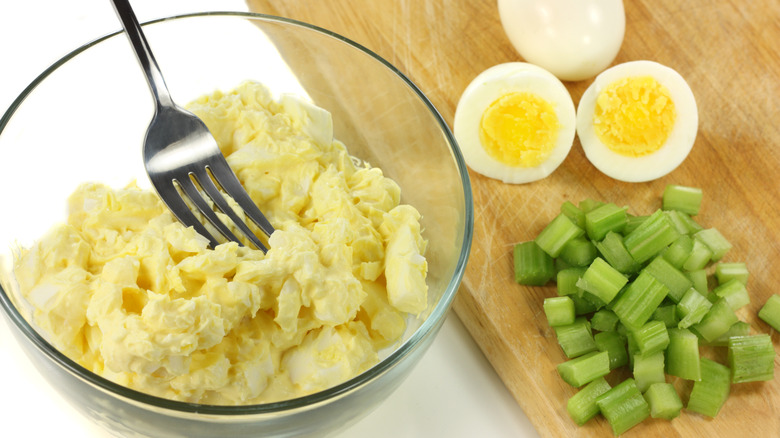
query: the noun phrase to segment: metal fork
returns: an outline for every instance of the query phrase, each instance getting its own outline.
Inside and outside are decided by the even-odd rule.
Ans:
[[[220,190],[232,197],[250,219],[269,237],[274,230],[270,223],[251,199],[233,172],[205,124],[196,116],[180,107],[173,102],[157,63],[128,0],[112,0],[115,9],[145,74],[156,104],[155,114],[148,128],[143,147],[143,157],[146,170],[159,196],[172,212],[184,225],[193,227],[199,233],[208,238],[213,248],[220,243],[196,216],[178,190],[177,185],[190,202],[226,239],[242,243],[225,223],[221,221],[203,194],[207,196],[219,210],[230,218],[235,225],[253,245],[265,252],[267,248],[230,206]]]

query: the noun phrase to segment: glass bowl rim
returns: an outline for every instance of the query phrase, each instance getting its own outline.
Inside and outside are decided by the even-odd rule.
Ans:
[[[64,355],[41,336],[26,320],[13,303],[4,288],[0,284],[0,304],[6,315],[34,346],[55,363],[71,374],[96,388],[136,403],[181,413],[232,416],[276,413],[309,407],[346,394],[374,380],[392,368],[419,346],[423,339],[429,336],[445,317],[454,299],[464,273],[472,242],[473,228],[473,199],[467,167],[453,134],[434,105],[408,77],[386,60],[366,47],[348,38],[321,27],[289,18],[251,12],[223,11],[209,11],[174,15],[142,22],[144,26],[170,21],[212,16],[219,17],[234,17],[267,22],[274,22],[306,28],[336,39],[372,57],[398,76],[428,108],[446,137],[458,171],[461,177],[465,206],[463,240],[454,273],[441,297],[428,317],[402,345],[385,358],[366,371],[340,384],[309,395],[271,403],[247,405],[212,405],[184,402],[154,396],[120,385],[91,372]],[[120,29],[85,43],[58,59],[35,78],[19,95],[0,118],[0,135],[15,112],[38,85],[61,66],[84,51],[122,33]]]

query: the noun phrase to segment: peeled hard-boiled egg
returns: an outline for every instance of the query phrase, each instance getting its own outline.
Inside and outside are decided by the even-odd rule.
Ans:
[[[682,163],[689,153],[694,143],[698,129],[698,113],[694,96],[685,79],[673,69],[652,61],[634,61],[618,65],[600,73],[582,96],[577,109],[577,133],[588,160],[603,173],[615,179],[628,182],[642,182],[657,179],[669,173]]]
[[[575,107],[567,90],[561,82],[549,72],[537,66],[525,63],[514,62],[494,66],[479,74],[467,87],[459,100],[454,119],[454,134],[468,166],[480,174],[509,183],[527,183],[546,177],[556,169],[566,157],[571,148],[576,129]]]
[[[577,81],[590,78],[607,68],[615,58],[622,44],[625,28],[625,14],[622,0],[498,0],[498,9],[502,25],[510,41],[517,51],[526,61],[540,66],[549,71],[562,80]]]

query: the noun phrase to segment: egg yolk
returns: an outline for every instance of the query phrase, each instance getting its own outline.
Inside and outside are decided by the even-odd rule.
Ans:
[[[550,155],[556,143],[560,127],[558,118],[551,104],[537,95],[526,92],[516,92],[502,96],[491,104],[483,114],[480,124],[480,140],[488,155],[502,163],[515,167],[534,167],[545,161]]]
[[[638,157],[654,153],[665,144],[673,128],[676,116],[675,106],[666,87],[650,76],[624,78],[610,84],[598,96],[593,120],[594,130],[601,142],[614,152],[631,157]]]

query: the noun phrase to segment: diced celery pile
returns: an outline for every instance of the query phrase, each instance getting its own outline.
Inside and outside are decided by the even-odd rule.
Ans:
[[[515,249],[515,279],[520,284],[542,286],[552,281],[556,283],[557,296],[545,299],[545,313],[566,359],[556,367],[563,380],[578,389],[568,402],[567,411],[579,426],[602,414],[617,436],[649,417],[673,420],[684,410],[715,417],[725,403],[732,384],[773,379],[775,352],[768,334],[750,334],[750,324],[739,319],[737,312],[750,303],[747,266],[741,262],[723,260],[733,245],[717,229],[704,227],[693,218],[700,210],[703,194],[701,189],[670,184],[662,194],[662,207],[646,215],[631,215],[628,207],[590,199],[583,200],[578,205],[566,200],[559,213],[533,241],[518,243]],[[772,295],[757,315],[775,330],[780,330],[780,295]],[[728,363],[721,364],[700,355],[702,348],[727,348]],[[667,380],[667,376],[690,380],[694,383],[683,386],[690,392],[683,398]],[[604,376],[627,366],[630,376],[611,387]]]

